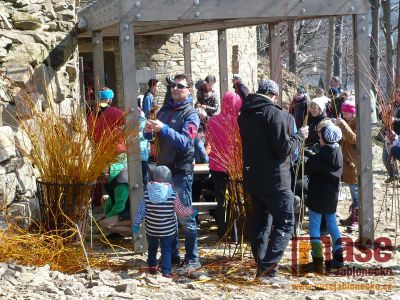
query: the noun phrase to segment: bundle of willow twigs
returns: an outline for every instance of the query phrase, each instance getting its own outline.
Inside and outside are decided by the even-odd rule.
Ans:
[[[240,245],[243,246],[246,219],[251,213],[251,203],[243,190],[243,172],[242,143],[239,128],[236,119],[228,116],[220,115],[219,121],[216,124],[216,130],[222,133],[221,138],[224,140],[214,139],[208,139],[207,141],[215,154],[217,159],[228,173],[229,177],[228,189],[227,190],[228,197],[224,198],[226,202],[223,207],[226,207],[225,220],[229,220],[227,226],[228,230],[222,240],[225,241],[229,241],[230,232],[233,227],[235,222],[239,220],[244,221],[237,225],[241,226],[241,230],[239,230],[242,234],[240,241]],[[221,143],[228,145],[225,151],[221,151],[219,146]]]
[[[109,266],[109,262],[105,256],[89,254],[86,256],[84,248],[77,246],[66,246],[65,238],[58,234],[47,232],[46,234],[38,233],[30,233],[16,226],[10,225],[7,231],[0,230],[0,238],[1,242],[0,253],[0,261],[9,261],[11,260],[24,265],[29,265],[42,266],[48,264],[52,270],[56,270],[67,273],[75,273],[91,267],[105,268]]]

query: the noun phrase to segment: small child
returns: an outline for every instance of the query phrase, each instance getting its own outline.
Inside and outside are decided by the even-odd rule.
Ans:
[[[341,139],[342,135],[340,128],[332,124],[321,128],[319,132],[320,151],[315,155],[309,158],[305,165],[305,174],[309,175],[309,180],[307,200],[307,206],[309,209],[309,230],[313,261],[312,265],[312,271],[318,273],[322,273],[323,269],[323,265],[322,246],[320,236],[321,216],[325,214],[327,227],[332,240],[332,247],[333,259],[330,264],[330,268],[339,268],[343,266],[343,254],[341,237],[336,220],[336,212],[338,200],[339,186],[343,168],[343,160],[341,148],[338,143]]]
[[[161,243],[161,251],[162,271],[163,277],[172,278],[171,267],[171,262],[172,242],[177,232],[177,222],[176,213],[183,218],[190,216],[194,217],[198,214],[197,210],[193,210],[182,205],[177,194],[171,187],[171,181],[172,175],[170,169],[165,166],[157,166],[153,172],[153,181],[149,183],[135,215],[133,225],[133,233],[138,235],[141,222],[145,217],[145,222],[148,245],[148,258],[147,262],[149,267],[150,274],[157,274],[157,257],[158,244]]]
[[[357,164],[357,155],[356,144],[357,140],[356,129],[356,108],[355,101],[347,100],[342,104],[341,109],[343,119],[336,119],[336,123],[342,131],[343,137],[341,144],[344,163],[342,181],[348,185],[351,193],[352,203],[349,209],[351,215],[346,219],[340,221],[341,225],[348,226],[348,229],[353,230],[358,229],[358,187]]]

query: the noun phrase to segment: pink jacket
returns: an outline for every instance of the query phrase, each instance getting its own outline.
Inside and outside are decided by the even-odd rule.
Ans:
[[[238,94],[231,92],[227,92],[224,96],[222,100],[221,110],[220,114],[213,116],[209,121],[207,125],[206,136],[207,141],[211,147],[211,151],[209,154],[209,164],[210,170],[216,171],[227,172],[227,164],[232,163],[234,159],[233,154],[233,149],[238,146],[237,142],[235,138],[239,137],[239,130],[237,120],[242,104],[242,100]]]

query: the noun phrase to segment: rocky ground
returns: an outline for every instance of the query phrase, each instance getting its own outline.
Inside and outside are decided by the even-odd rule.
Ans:
[[[362,275],[338,276],[315,276],[311,273],[304,276],[292,276],[292,245],[289,246],[282,261],[281,275],[290,281],[288,285],[281,284],[263,285],[254,280],[254,267],[248,248],[244,249],[243,261],[238,254],[233,260],[228,260],[226,255],[235,251],[234,247],[228,248],[216,244],[215,225],[210,217],[202,215],[200,229],[200,254],[203,260],[203,268],[189,275],[180,273],[180,269],[175,269],[175,276],[172,280],[158,276],[152,276],[145,273],[145,255],[133,255],[130,251],[131,240],[125,240],[122,244],[125,248],[117,248],[118,257],[106,246],[95,245],[94,251],[108,251],[114,262],[119,262],[123,267],[119,270],[95,270],[91,277],[87,272],[71,275],[49,270],[49,266],[35,267],[22,266],[12,263],[0,263],[0,299],[269,299],[400,299],[400,283],[399,279],[400,269],[400,254],[397,246],[394,251],[385,249],[381,254],[391,254],[387,262],[380,263],[372,259],[365,262],[355,261],[346,265],[352,270],[359,269],[369,270],[376,267],[389,276],[366,276]],[[400,198],[397,186],[384,184],[386,173],[380,160],[381,149],[379,145],[374,145],[374,183],[375,223],[379,219],[375,237],[389,237],[395,246],[400,242],[396,240],[396,231],[400,232],[397,228],[395,216],[399,217],[398,210],[392,209],[391,203],[397,203]],[[346,216],[348,207],[351,202],[348,189],[343,187],[339,204],[338,217]],[[357,232],[347,232],[346,228],[340,226],[343,236],[357,239]],[[393,211],[393,219],[389,218]],[[356,249],[354,254],[360,254]],[[236,249],[237,254],[241,251]]]

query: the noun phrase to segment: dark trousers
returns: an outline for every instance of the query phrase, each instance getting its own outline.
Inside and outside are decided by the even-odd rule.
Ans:
[[[142,170],[143,184],[143,189],[145,190],[147,189],[148,177],[148,161],[141,161]]]
[[[171,255],[172,249],[171,247],[174,236],[162,237],[156,237],[147,235],[148,247],[148,257],[147,262],[149,267],[157,267],[157,254],[158,246],[160,243],[161,249],[162,274],[171,274]]]
[[[253,222],[251,238],[252,252],[257,264],[257,276],[276,276],[279,262],[282,257],[291,238],[294,223],[293,208],[293,193],[289,190],[284,190],[266,195],[262,198],[252,194],[251,197],[252,198]]]
[[[223,238],[227,232],[229,223],[231,223],[227,214],[229,211],[229,205],[225,203],[226,190],[228,183],[229,176],[225,172],[215,171],[209,171],[214,184],[214,189],[217,205],[215,214],[215,218],[217,222],[218,227],[218,231],[217,231],[219,239]],[[234,223],[231,232],[230,237],[232,242],[237,242],[238,238],[237,237],[237,232],[236,223]],[[229,238],[225,240],[229,240]]]

